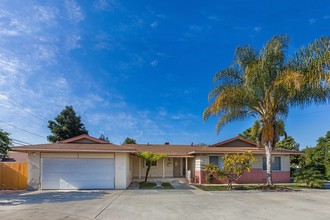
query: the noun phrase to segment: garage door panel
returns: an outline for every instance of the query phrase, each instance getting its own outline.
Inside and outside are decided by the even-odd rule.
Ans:
[[[41,180],[43,189],[114,189],[114,159],[69,159],[47,158],[42,158],[42,176]]]

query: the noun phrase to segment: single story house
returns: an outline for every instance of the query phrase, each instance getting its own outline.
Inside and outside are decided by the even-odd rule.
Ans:
[[[57,143],[21,146],[12,148],[13,151],[28,153],[29,167],[28,185],[30,190],[55,189],[126,189],[133,180],[141,180],[145,177],[146,165],[145,161],[137,156],[137,152],[149,151],[155,153],[160,153],[167,154],[167,157],[152,164],[149,174],[150,178],[186,178],[190,181],[201,184],[206,183],[204,166],[209,163],[217,164],[221,169],[223,161],[222,156],[226,153],[242,153],[250,150],[256,157],[257,161],[252,164],[253,168],[250,173],[245,173],[236,183],[265,183],[266,179],[265,152],[264,148],[258,148],[255,143],[241,137],[237,137],[209,146],[173,145],[167,143],[159,145],[149,144],[132,144],[119,146],[87,135],[81,135]],[[301,154],[301,152],[285,150],[273,150],[273,181],[276,183],[283,183],[290,182],[290,155]]]

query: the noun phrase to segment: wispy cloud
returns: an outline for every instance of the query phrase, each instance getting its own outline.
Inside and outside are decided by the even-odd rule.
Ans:
[[[195,31],[199,32],[197,31],[202,31],[203,29],[201,26],[197,25],[190,25],[189,28],[189,30]]]
[[[315,24],[317,20],[315,18],[311,18],[310,20],[309,18],[309,24],[311,25]]]
[[[252,29],[257,33],[261,31],[262,29],[262,27],[261,26],[257,26]]]
[[[115,40],[114,37],[108,34],[99,34],[95,36],[95,49],[99,49],[101,50],[105,49],[106,50],[110,50],[114,49],[115,46],[120,46],[119,40]]]
[[[217,16],[213,15],[211,16],[206,17],[210,20],[219,22],[220,21],[222,20]]]
[[[0,105],[9,105],[10,107],[2,112],[2,119],[10,124],[20,128],[30,128],[27,130],[45,137],[49,132],[47,128],[47,119],[51,119],[55,112],[59,111],[67,104],[72,103],[77,97],[72,94],[70,78],[74,73],[72,67],[57,66],[59,59],[64,59],[67,48],[73,49],[79,47],[79,42],[80,36],[76,28],[77,22],[84,20],[84,15],[79,5],[74,1],[66,1],[65,6],[67,13],[59,15],[61,4],[57,8],[51,4],[47,5],[40,5],[34,2],[26,2],[22,8],[19,2],[19,7],[10,7],[10,5],[4,5],[0,10],[1,21],[0,24],[0,53],[0,81],[1,87],[0,92],[3,92],[14,101],[0,100]],[[31,143],[40,143],[47,141],[41,138],[14,128],[10,126],[5,127],[12,134],[14,138]],[[22,105],[16,103],[21,103],[38,117],[33,119],[33,123],[25,118],[29,118]],[[66,19],[74,22],[65,23],[65,28],[57,24]],[[68,74],[63,74],[67,71]]]
[[[118,1],[114,0],[96,0],[93,5],[96,10],[103,11],[111,11],[118,7],[119,5]]]
[[[150,28],[151,26],[154,30],[155,29],[158,27],[159,23],[156,21],[154,21],[154,22],[150,24]]]
[[[49,25],[55,25],[57,22],[58,13],[58,9],[54,7],[36,5],[33,7],[35,11],[34,14],[34,20],[38,22],[45,23]]]
[[[154,60],[149,64],[153,67],[156,67],[158,64],[159,63],[158,60]]]
[[[65,3],[66,8],[69,20],[76,23],[80,22],[84,20],[85,16],[81,8],[77,2],[73,0],[66,0]]]
[[[323,19],[328,20],[326,19],[330,19],[330,16],[329,15],[325,15],[324,17],[323,15]]]
[[[81,38],[81,36],[76,34],[71,35],[67,36],[65,44],[66,45],[66,49],[69,51],[75,49],[80,48],[80,46],[79,42]]]

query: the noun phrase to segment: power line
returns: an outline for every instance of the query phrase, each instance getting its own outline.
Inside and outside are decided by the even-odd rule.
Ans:
[[[12,138],[11,140],[14,142],[18,142],[17,143],[19,142],[25,145],[32,145],[32,144],[22,141],[15,139]]]
[[[15,113],[15,116],[17,116],[21,118],[23,118],[40,126],[45,126],[40,123],[30,119],[30,118],[20,115],[15,112],[9,108],[8,108],[4,106],[1,107],[9,112],[11,112]]]
[[[40,116],[40,115],[35,114],[31,109],[21,104],[17,101],[12,98],[8,97],[4,92],[0,92],[0,99],[4,100],[19,108],[25,112],[42,121],[46,120],[47,121],[49,120],[43,117],[42,119]]]
[[[40,135],[32,132],[30,132],[26,130],[13,125],[7,123],[1,120],[0,121],[0,122],[9,126],[25,132],[28,133],[29,133],[36,136],[46,139],[46,137]]]

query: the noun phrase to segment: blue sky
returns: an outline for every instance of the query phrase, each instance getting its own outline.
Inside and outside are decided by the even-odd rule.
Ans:
[[[212,78],[217,71],[228,66],[233,59],[234,49],[239,45],[251,44],[258,49],[275,34],[287,34],[291,40],[289,53],[317,38],[330,35],[330,5],[328,1],[203,1],[145,1],[93,0],[36,1],[0,0],[0,107],[0,127],[11,133],[14,139],[34,144],[47,142],[45,137],[50,134],[47,125],[47,120],[53,119],[66,105],[73,105],[91,135],[99,137],[101,133],[107,135],[112,142],[119,144],[128,136],[136,139],[138,143],[162,143],[166,141],[179,144],[202,143],[211,144],[234,136],[251,126],[253,119],[228,125],[217,135],[215,131],[216,117],[203,123],[201,114],[208,104],[207,96],[212,86]],[[287,133],[295,138],[303,147],[315,144],[317,138],[324,135],[330,128],[330,106],[322,105],[301,109],[292,109],[286,121]]]

